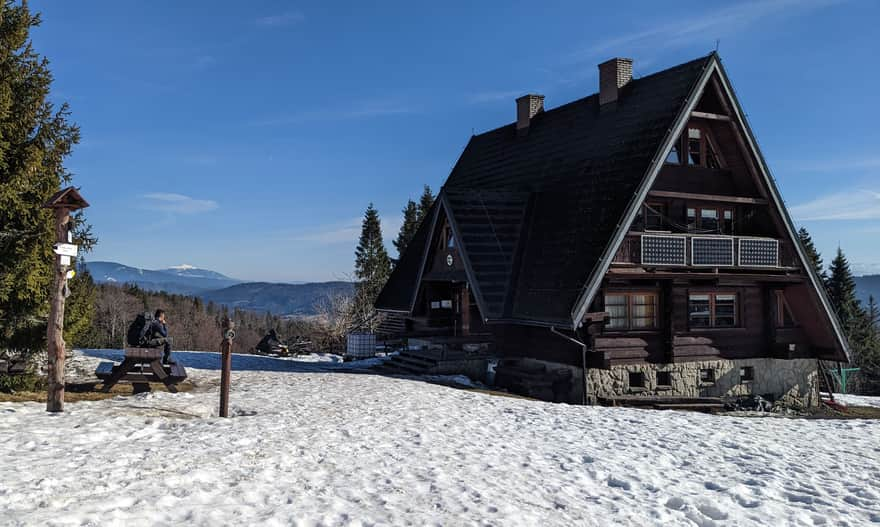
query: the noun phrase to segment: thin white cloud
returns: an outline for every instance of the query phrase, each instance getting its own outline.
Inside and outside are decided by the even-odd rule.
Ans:
[[[572,54],[570,59],[575,61],[613,55],[630,54],[639,50],[655,50],[678,46],[704,39],[707,49],[716,39],[739,32],[758,22],[779,15],[791,16],[795,14],[839,3],[842,0],[759,0],[750,2],[731,5],[687,17],[677,17],[661,24],[641,30],[608,38],[593,44]]]
[[[520,90],[508,90],[506,91],[488,91],[474,93],[467,96],[467,101],[472,104],[478,104],[495,102],[503,100],[509,100],[511,101],[527,92]]]
[[[870,275],[875,275],[880,274],[880,263],[874,262],[852,262],[851,267],[853,274],[857,276]]]
[[[312,243],[317,245],[356,244],[361,234],[362,218],[353,218],[347,221],[328,224],[293,235],[290,241]],[[395,217],[390,219],[380,218],[382,230],[383,240],[388,250],[394,249],[390,241],[396,238],[403,220]]]
[[[217,63],[217,58],[214,56],[205,54],[196,56],[194,60],[194,68],[200,70],[208,69],[212,66]]]
[[[212,200],[195,199],[185,195],[174,193],[149,193],[141,196],[144,207],[151,210],[182,214],[193,214],[207,212],[218,208],[218,204]]]
[[[394,100],[367,100],[353,105],[340,107],[318,109],[254,121],[250,125],[257,126],[271,126],[295,124],[310,122],[355,120],[416,113],[416,109],[410,105]]]
[[[793,216],[800,221],[833,220],[871,220],[880,219],[880,192],[870,190],[856,189],[836,193],[815,199],[805,203],[791,207],[790,211]]]
[[[303,13],[296,11],[289,12],[266,16],[259,18],[255,21],[257,25],[265,27],[282,27],[297,24],[305,20],[305,17]]]

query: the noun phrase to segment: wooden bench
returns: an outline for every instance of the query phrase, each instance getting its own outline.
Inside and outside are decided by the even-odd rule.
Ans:
[[[160,362],[164,351],[160,348],[126,348],[123,362],[117,365],[110,362],[101,362],[95,371],[95,375],[104,382],[102,392],[109,392],[113,386],[120,382],[131,382],[135,393],[139,393],[149,391],[149,382],[163,383],[170,393],[177,393],[176,385],[187,377],[186,369],[180,364],[164,365]]]

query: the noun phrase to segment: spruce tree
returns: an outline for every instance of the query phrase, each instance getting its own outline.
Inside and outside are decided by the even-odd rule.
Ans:
[[[828,277],[824,268],[824,264],[822,260],[821,255],[816,248],[809,233],[804,226],[798,230],[798,237],[803,248],[807,254],[809,262],[815,270],[817,275],[822,279],[823,283],[827,283]]]
[[[84,346],[84,341],[92,326],[95,312],[97,295],[97,288],[90,273],[83,266],[77,272],[74,278],[68,281],[70,296],[66,299],[65,308],[65,321],[63,337],[68,346]]]
[[[393,243],[398,252],[398,258],[402,257],[405,251],[415,234],[419,226],[419,210],[418,206],[413,200],[409,200],[406,206],[403,210],[403,222],[396,240]]]
[[[391,270],[390,260],[384,245],[379,215],[371,202],[366,210],[362,224],[362,230],[358,245],[356,249],[355,276],[358,281],[358,293],[365,303],[372,305],[388,278]]]
[[[857,323],[860,317],[861,311],[860,305],[856,295],[856,284],[849,264],[842,250],[838,248],[837,253],[829,268],[828,287],[828,293],[832,304],[844,328],[853,329],[853,324]]]
[[[434,202],[435,198],[429,186],[425,184],[424,189],[419,201],[417,219],[419,224],[427,215]]]
[[[869,295],[867,307],[866,307],[865,311],[868,318],[868,324],[873,328],[879,332],[880,330],[877,326],[880,325],[880,307],[877,305],[875,297],[873,295]]]
[[[64,162],[79,139],[79,128],[69,121],[70,113],[67,103],[56,108],[49,100],[52,77],[47,60],[33,49],[29,34],[31,28],[40,25],[40,15],[31,13],[26,2],[19,5],[8,0],[0,1],[0,345],[36,347],[42,340],[39,325],[44,328],[52,279],[54,228],[52,211],[42,209],[41,205],[64,184],[70,184],[71,174],[64,168]],[[85,245],[90,246],[92,241],[81,215],[75,218],[86,235]]]

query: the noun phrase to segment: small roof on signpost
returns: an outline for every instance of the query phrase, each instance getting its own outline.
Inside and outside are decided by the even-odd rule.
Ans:
[[[43,204],[43,208],[54,208],[52,209],[65,208],[71,210],[76,210],[88,207],[89,203],[81,196],[75,187],[68,187],[55,193],[47,202]]]

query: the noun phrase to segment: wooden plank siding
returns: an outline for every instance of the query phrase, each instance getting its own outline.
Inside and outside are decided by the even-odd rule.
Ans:
[[[652,331],[606,332],[595,339],[596,352],[610,365],[645,362],[658,363],[719,359],[740,359],[764,357],[791,358],[810,357],[810,336],[800,327],[776,328],[774,315],[776,307],[770,300],[777,290],[786,290],[785,284],[707,285],[698,281],[683,283],[670,281],[660,285],[657,329]],[[688,300],[690,293],[733,293],[737,294],[737,326],[732,328],[689,328]],[[611,292],[626,290],[626,286],[618,284],[610,287]],[[789,342],[797,345],[794,351],[788,349]],[[644,289],[644,285],[631,287]]]

